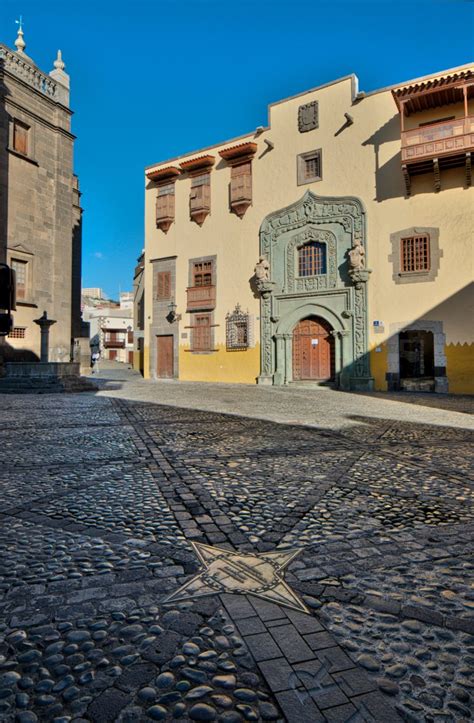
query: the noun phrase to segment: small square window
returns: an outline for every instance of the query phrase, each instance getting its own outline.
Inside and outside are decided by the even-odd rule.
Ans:
[[[297,160],[297,181],[298,185],[322,180],[322,166],[321,149],[318,150],[298,155]]]

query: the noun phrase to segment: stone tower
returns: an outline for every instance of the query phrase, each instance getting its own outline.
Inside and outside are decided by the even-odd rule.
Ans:
[[[14,51],[0,43],[0,260],[11,265],[16,270],[17,292],[17,308],[14,314],[14,328],[5,341],[5,359],[27,361],[40,357],[40,331],[34,320],[44,311],[57,322],[51,329],[50,344],[50,361],[70,361],[73,341],[80,329],[81,225],[82,213],[78,180],[73,171],[73,155],[74,137],[71,132],[71,110],[69,106],[69,77],[59,50],[50,74],[44,73],[26,53],[23,29],[20,23]]]

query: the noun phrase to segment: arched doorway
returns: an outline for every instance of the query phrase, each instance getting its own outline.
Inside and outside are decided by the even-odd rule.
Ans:
[[[302,380],[325,381],[334,379],[334,339],[331,333],[331,327],[327,322],[319,317],[311,317],[299,321],[293,331],[293,381]]]

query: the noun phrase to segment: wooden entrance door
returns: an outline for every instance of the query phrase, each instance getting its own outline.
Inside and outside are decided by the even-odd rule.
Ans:
[[[173,335],[157,336],[157,376],[161,378],[173,378]]]
[[[332,350],[334,340],[330,333],[330,326],[321,319],[312,318],[299,321],[293,332],[293,380],[330,380],[333,376]]]

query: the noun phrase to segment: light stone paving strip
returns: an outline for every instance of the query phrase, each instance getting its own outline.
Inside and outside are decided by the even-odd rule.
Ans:
[[[462,415],[449,411],[443,428],[439,409],[432,411],[438,426],[417,423],[407,415],[397,420],[388,416],[401,405],[365,396],[367,411],[377,409],[377,417],[357,421],[351,407],[353,395],[337,395],[337,406],[355,426],[333,429],[311,429],[150,403],[154,386],[143,383],[147,400],[114,402],[94,395],[7,397],[9,415],[18,430],[29,428],[41,442],[44,456],[41,462],[27,448],[23,431],[17,435],[19,451],[27,450],[24,467],[13,466],[19,452],[10,446],[1,478],[0,550],[7,564],[2,567],[0,607],[0,720],[23,723],[39,720],[83,721],[214,720],[230,723],[243,720],[330,721],[462,721],[471,718],[474,618],[469,580],[474,549],[471,498],[469,432],[460,422]],[[252,596],[224,594],[162,604],[202,570],[189,542],[193,541],[247,556],[295,547],[301,551],[284,572],[286,582],[312,613],[303,614]],[[444,450],[460,448],[463,464],[453,469],[442,459]],[[119,391],[133,397],[138,386],[125,378]],[[321,419],[336,417],[317,400]],[[246,390],[237,389],[236,404],[246,403]],[[16,436],[7,430],[2,439],[9,444]],[[288,409],[293,397],[285,393],[282,397]],[[400,462],[396,449],[409,450]],[[214,389],[206,387],[206,395],[212,402]],[[232,398],[229,388],[216,396]],[[57,436],[52,419],[59,419]]]

